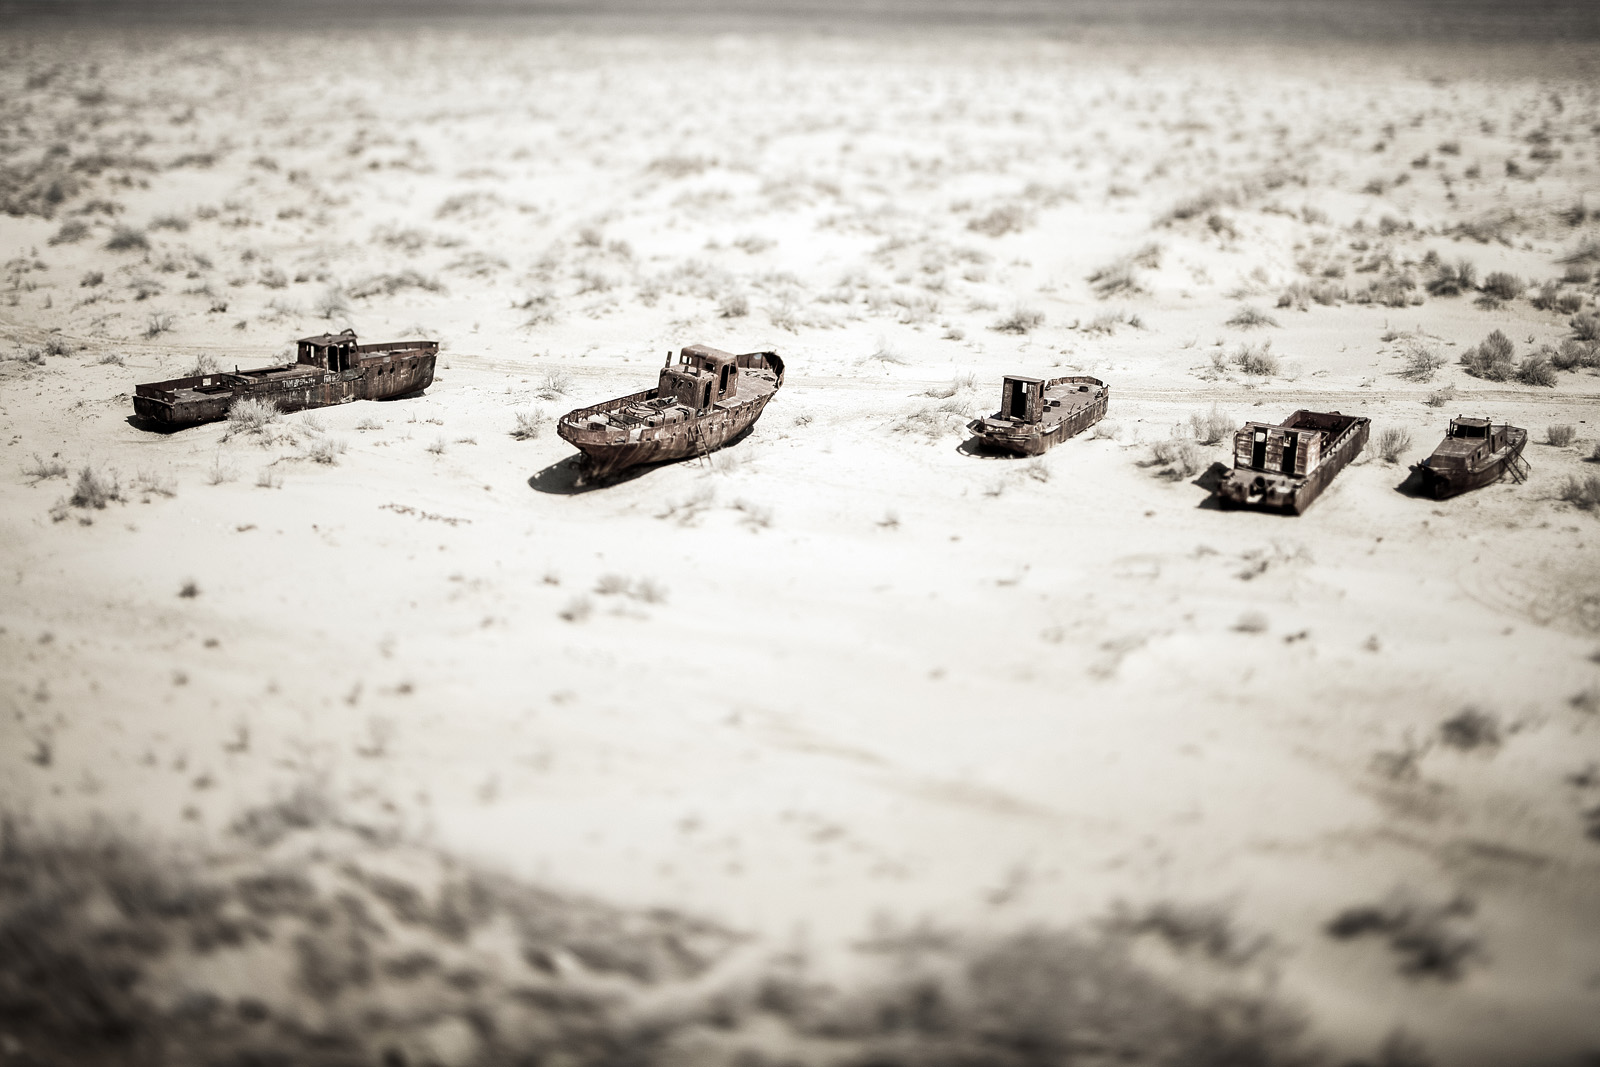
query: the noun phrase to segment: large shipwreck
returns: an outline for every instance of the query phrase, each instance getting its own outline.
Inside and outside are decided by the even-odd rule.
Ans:
[[[1528,435],[1526,429],[1504,424],[1495,425],[1487,418],[1457,417],[1450,422],[1446,436],[1433,453],[1413,469],[1420,478],[1422,492],[1439,500],[1494,483],[1508,473],[1519,483],[1526,476],[1527,464],[1522,458]]]
[[[689,345],[680,351],[675,365],[670,351],[656,387],[566,413],[557,424],[557,434],[583,453],[583,479],[601,480],[626,468],[701,455],[723,447],[753,425],[782,384],[785,364],[775,352],[760,352],[736,355],[703,345]]]
[[[247,370],[196,375],[137,386],[133,400],[136,414],[149,423],[169,430],[222,419],[237,399],[258,399],[286,412],[338,404],[363,399],[387,399],[419,391],[432,384],[438,349],[438,341],[403,341],[361,345],[352,330],[306,338],[297,343],[297,362]]]
[[[1003,378],[1000,410],[993,415],[973,420],[968,426],[980,447],[1030,456],[1038,455],[1100,421],[1106,413],[1110,388],[1100,379],[1087,376],[1067,376],[1048,379],[1009,375]]]
[[[1363,448],[1371,431],[1369,418],[1300,410],[1278,425],[1250,421],[1234,435],[1235,468],[1222,476],[1214,490],[1223,506],[1250,506],[1295,514],[1303,513],[1333,479]]]

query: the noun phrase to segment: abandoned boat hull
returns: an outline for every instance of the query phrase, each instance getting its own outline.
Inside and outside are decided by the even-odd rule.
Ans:
[[[632,467],[692,458],[724,447],[753,426],[783,383],[783,361],[774,353],[767,352],[725,357],[736,362],[743,383],[733,397],[710,404],[696,414],[660,425],[617,425],[615,420],[630,409],[664,400],[659,387],[571,411],[557,423],[557,434],[581,451],[584,480],[600,480]]]
[[[367,399],[378,400],[402,396],[427,388],[433,380],[437,356],[437,342],[403,342],[363,346],[343,344],[332,358],[314,348],[311,356],[322,359],[323,364],[304,362],[232,372],[220,372],[138,385],[133,400],[136,416],[162,429],[181,429],[225,418],[234,401],[254,398],[286,413]]]
[[[1263,427],[1259,424],[1249,424],[1235,436],[1236,466],[1220,478],[1214,490],[1222,507],[1246,507],[1297,515],[1304,513],[1334,479],[1364,448],[1370,432],[1370,420],[1363,417],[1346,417],[1337,412],[1327,414],[1302,411],[1296,412],[1279,427]],[[1255,428],[1293,431],[1297,434],[1323,432],[1328,439],[1319,445],[1313,466],[1302,474],[1264,469],[1248,446],[1240,443],[1248,435],[1253,437]],[[1291,467],[1296,461],[1291,452],[1287,462]],[[1327,422],[1334,428],[1330,431],[1318,422]]]
[[[1109,400],[1109,388],[1101,379],[1085,376],[1067,376],[1042,382],[1041,397],[1047,403],[1053,400],[1058,406],[1046,412],[1031,415],[1038,421],[1028,421],[1028,416],[1010,417],[1004,414],[1008,409],[1007,394],[1003,394],[1001,413],[973,420],[968,426],[980,448],[1023,456],[1036,456],[1082,432],[1105,417]],[[1008,382],[1030,380],[1008,378]]]
[[[1498,482],[1521,457],[1527,443],[1527,431],[1522,428],[1506,426],[1508,444],[1480,462],[1461,466],[1434,465],[1439,458],[1438,451],[1413,469],[1419,473],[1422,493],[1434,499],[1442,500]]]

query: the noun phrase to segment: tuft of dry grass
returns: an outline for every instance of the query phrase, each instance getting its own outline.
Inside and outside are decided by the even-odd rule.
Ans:
[[[1559,498],[1583,510],[1592,510],[1600,508],[1600,475],[1591,474],[1587,475],[1569,475],[1558,491]],[[1596,458],[1600,460],[1600,445],[1596,445]]]
[[[1269,315],[1253,307],[1247,306],[1241,306],[1224,324],[1228,326],[1241,329],[1252,329],[1266,327],[1276,327],[1280,324]]]
[[[1194,440],[1203,445],[1213,445],[1231,436],[1235,427],[1231,416],[1222,412],[1218,406],[1214,404],[1208,413],[1192,413],[1189,420]]]
[[[531,410],[521,410],[514,413],[515,422],[510,434],[515,440],[529,440],[536,439],[540,435],[547,420],[547,416],[542,408],[535,408]]]
[[[249,397],[237,398],[230,406],[227,415],[228,426],[226,436],[245,434],[265,435],[273,424],[279,421],[280,413],[274,404],[268,401]]]
[[[1017,334],[1027,334],[1043,325],[1046,317],[1042,311],[1019,305],[1006,315],[994,322],[990,328],[999,332]]]
[[[1565,448],[1571,445],[1576,439],[1576,428],[1569,424],[1552,424],[1546,428],[1546,443],[1556,448]]]
[[[1231,361],[1247,374],[1268,377],[1280,374],[1281,366],[1279,359],[1271,350],[1271,339],[1256,345],[1242,345],[1232,356]]]
[[[1405,364],[1399,374],[1405,380],[1421,383],[1431,380],[1436,372],[1447,362],[1436,347],[1417,339],[1408,339],[1404,342],[1402,356]]]
[[[124,225],[117,225],[103,247],[109,251],[141,251],[149,249],[149,241],[144,232]]]
[[[1205,455],[1193,441],[1183,437],[1175,437],[1155,442],[1151,446],[1152,465],[1160,476],[1175,480],[1192,477],[1204,470],[1207,465]]]
[[[54,455],[49,459],[43,459],[36,452],[32,457],[30,464],[24,467],[22,473],[35,484],[41,481],[66,476],[68,472],[66,464],[59,459],[59,454]]]
[[[88,509],[104,509],[108,503],[123,500],[119,481],[114,472],[103,472],[87,465],[80,469],[79,475],[68,501],[72,506]]]
[[[535,390],[535,394],[541,399],[548,401],[553,401],[566,395],[572,387],[573,381],[571,375],[565,371],[558,368],[549,368],[544,371]]]
[[[1387,463],[1397,464],[1401,456],[1412,447],[1412,437],[1409,431],[1399,427],[1388,427],[1380,434],[1377,441],[1377,451]]]

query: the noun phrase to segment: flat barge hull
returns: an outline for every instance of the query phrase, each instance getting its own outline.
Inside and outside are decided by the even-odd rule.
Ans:
[[[303,340],[300,362],[235,372],[221,372],[137,385],[133,401],[137,417],[163,429],[179,429],[224,419],[234,401],[254,398],[287,413],[363,400],[381,400],[410,394],[427,388],[433,382],[438,350],[437,342],[427,341],[358,345],[339,336],[332,345],[316,345],[320,338]]]
[[[1235,468],[1223,476],[1214,491],[1223,507],[1247,507],[1296,515],[1304,513],[1334,479],[1364,448],[1371,430],[1368,418],[1299,410],[1278,426],[1251,422],[1235,434]]]
[[[1008,376],[1003,387],[1001,411],[993,416],[974,420],[967,425],[979,448],[1025,456],[1038,456],[1103,420],[1108,408],[1110,388],[1100,379],[1087,376],[1066,376],[1045,380]]]

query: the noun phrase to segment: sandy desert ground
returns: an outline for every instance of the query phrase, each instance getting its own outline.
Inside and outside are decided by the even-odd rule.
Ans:
[[[1,41],[1,424],[0,1063],[1453,1064],[1588,1063],[1600,1056],[1600,288],[1600,80],[1582,49],[1189,48],[1001,35],[590,35],[498,25],[291,32],[30,31]],[[552,420],[570,408],[650,386],[665,352],[693,342],[783,354],[789,378],[749,438],[720,453],[582,492]],[[424,395],[157,435],[129,423],[135,383],[283,359],[295,338],[349,325],[365,340],[439,339],[439,377]],[[1301,518],[1216,510],[1202,485],[1236,425],[1308,407],[1370,416],[1373,444]],[[998,406],[1000,374],[1080,371],[1112,383],[1108,420],[1036,461],[966,454],[964,421]],[[1458,413],[1527,426],[1531,475],[1438,504],[1398,488]],[[1510,363],[1463,365],[1496,330],[1513,344]]]

